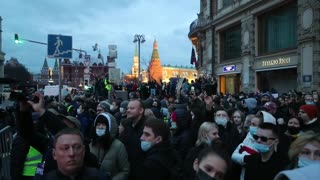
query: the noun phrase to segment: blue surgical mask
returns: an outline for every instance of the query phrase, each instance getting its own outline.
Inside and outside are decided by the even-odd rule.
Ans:
[[[249,131],[251,135],[255,135],[257,132],[258,128],[254,126],[250,126],[249,129]]]
[[[314,101],[306,101],[304,102],[308,105],[314,105]]]
[[[269,151],[270,151],[270,147],[266,145],[257,143],[255,142],[253,145],[253,146],[257,151],[261,153],[265,153]]]
[[[215,120],[216,124],[224,126],[226,126],[227,122],[228,122],[226,118],[224,117],[216,117]]]
[[[143,151],[147,151],[148,150],[152,147],[152,143],[147,141],[141,141],[141,148]]]
[[[105,135],[105,133],[106,129],[96,129],[96,132],[97,136],[101,137],[101,136]]]
[[[311,160],[307,158],[302,158],[301,156],[298,160],[298,166],[299,168],[304,167],[315,164],[320,164],[320,161],[315,160]]]

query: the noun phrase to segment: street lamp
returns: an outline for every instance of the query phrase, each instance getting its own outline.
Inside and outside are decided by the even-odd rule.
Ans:
[[[139,81],[141,81],[140,70],[140,44],[145,42],[145,38],[143,34],[136,34],[134,37],[133,43],[134,41],[134,43],[138,42],[138,71]]]

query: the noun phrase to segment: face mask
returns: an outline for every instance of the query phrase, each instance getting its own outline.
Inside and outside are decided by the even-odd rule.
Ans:
[[[315,160],[311,160],[307,158],[299,158],[298,161],[298,166],[299,168],[304,167],[315,164],[320,164],[320,161]]]
[[[77,109],[77,114],[81,114],[81,110],[79,109]]]
[[[306,101],[304,102],[308,105],[314,105],[314,102],[312,101]]]
[[[269,151],[270,151],[270,147],[266,145],[257,143],[255,142],[253,145],[253,146],[257,151],[261,153],[265,153]]]
[[[287,128],[288,132],[292,135],[296,135],[297,134],[300,132],[300,128],[299,127],[289,126]]]
[[[113,110],[114,108],[114,106],[112,105],[110,105],[110,110]]]
[[[147,141],[141,141],[141,148],[143,151],[147,151],[148,150],[152,147],[152,143]]]
[[[218,125],[226,126],[227,122],[227,119],[223,117],[216,117],[216,120],[215,120]]]
[[[215,180],[215,178],[213,177],[211,177],[205,172],[201,169],[199,167],[199,171],[196,173],[196,177],[197,176],[199,180]]]
[[[120,107],[119,111],[120,109],[120,113],[123,113],[124,112],[124,108]]]
[[[96,129],[96,132],[97,136],[101,137],[101,136],[105,135],[105,133],[106,129]]]
[[[257,129],[259,128],[252,126],[250,126],[249,129],[249,131],[251,135],[255,135],[257,133]]]

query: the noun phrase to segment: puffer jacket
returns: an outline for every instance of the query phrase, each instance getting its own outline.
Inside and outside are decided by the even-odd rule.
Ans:
[[[109,131],[111,138],[112,142],[109,148],[110,149],[105,149],[97,144],[90,143],[90,145],[89,145],[91,153],[93,153],[98,159],[102,159],[100,169],[101,170],[110,174],[112,180],[124,180],[128,178],[130,166],[129,167],[128,156],[126,149],[124,145],[120,140],[116,139],[115,138],[117,134],[117,123],[115,117],[108,113],[103,113],[99,115],[98,115],[94,122],[94,128],[96,125],[96,119],[100,116],[104,116],[106,120],[106,123],[108,123]]]

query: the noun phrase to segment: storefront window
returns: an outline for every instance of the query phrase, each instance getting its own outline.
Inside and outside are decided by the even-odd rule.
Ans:
[[[225,60],[236,58],[241,56],[241,27],[242,26],[238,25],[222,33],[222,49],[223,47],[222,54],[222,61]]]
[[[297,5],[293,3],[277,9],[260,16],[259,20],[260,26],[259,36],[260,42],[260,53],[265,54],[280,51],[286,49],[291,49],[297,47]]]

